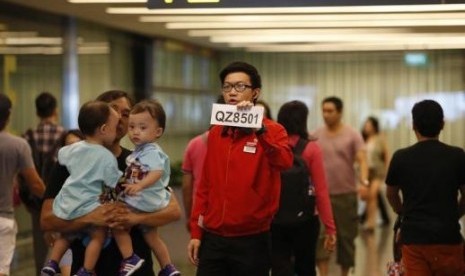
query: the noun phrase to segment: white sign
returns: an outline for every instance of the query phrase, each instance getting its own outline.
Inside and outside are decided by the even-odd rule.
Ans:
[[[248,110],[238,110],[236,105],[220,104],[213,104],[210,124],[215,125],[222,125],[239,127],[250,128],[262,128],[262,123],[264,110],[264,106],[254,106]]]

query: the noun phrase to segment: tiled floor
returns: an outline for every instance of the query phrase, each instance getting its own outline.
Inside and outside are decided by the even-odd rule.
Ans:
[[[392,259],[391,247],[392,237],[392,227],[380,227],[376,229],[374,233],[363,233],[362,231],[356,240],[357,251],[356,252],[356,266],[351,275],[358,276],[378,276],[385,275],[385,267],[387,262]],[[179,221],[161,228],[160,232],[170,251],[173,261],[184,276],[190,276],[195,275],[195,268],[187,261],[187,245],[189,237],[185,227],[184,218]],[[29,256],[22,259],[16,259],[13,264],[13,268],[11,276],[34,276],[32,267],[33,263],[30,254],[25,254]],[[30,253],[31,249],[31,239],[20,239],[18,242],[22,250]],[[331,261],[330,271],[330,275],[339,275],[339,268],[335,265],[334,256]]]

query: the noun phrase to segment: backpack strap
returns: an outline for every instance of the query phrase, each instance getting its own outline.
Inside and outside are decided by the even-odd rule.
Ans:
[[[294,155],[301,156],[305,148],[309,141],[309,140],[301,138],[299,138],[297,142],[293,148],[293,151]]]

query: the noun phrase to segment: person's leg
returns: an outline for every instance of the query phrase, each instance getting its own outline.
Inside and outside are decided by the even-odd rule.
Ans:
[[[271,256],[272,263],[271,276],[283,276],[292,275],[293,271],[293,265],[291,260],[292,252],[291,241],[293,233],[288,233],[295,228],[291,228],[278,225],[272,225],[271,230],[271,244],[272,252]]]
[[[299,276],[316,276],[316,265],[315,261],[316,253],[316,246],[319,233],[320,224],[318,216],[314,216],[311,220],[307,222],[295,229],[295,233],[294,237],[293,242],[295,261],[295,274]],[[293,275],[292,273],[287,275]]]
[[[10,274],[10,266],[12,261],[16,243],[17,226],[15,221],[13,219],[0,217],[0,235],[2,242],[0,249],[0,276],[6,276]]]
[[[378,206],[380,213],[382,221],[382,225],[385,226],[386,226],[390,224],[390,218],[384,197],[383,193],[379,190],[377,197],[378,197]]]
[[[60,262],[61,258],[63,257],[65,253],[68,249],[70,244],[68,240],[65,237],[61,236],[58,238],[54,240],[53,246],[51,250],[49,260],[52,260],[56,262],[56,263]]]
[[[48,250],[49,248],[46,242],[44,237],[44,233],[41,229],[40,224],[40,214],[41,210],[29,209],[31,217],[32,228],[33,244],[33,248],[34,256],[36,271],[37,275],[41,275],[40,274],[41,269],[45,262],[46,258],[48,254]]]
[[[124,259],[126,259],[132,256],[134,252],[133,251],[132,241],[128,231],[127,230],[119,229],[113,229],[112,232],[113,235],[123,258]]]
[[[465,265],[463,253],[463,244],[457,244],[455,245],[434,245],[428,246],[429,249],[424,253],[428,255],[427,256],[434,275],[442,275],[447,276],[460,275],[464,275],[465,269]]]
[[[355,266],[355,239],[358,233],[357,214],[357,193],[351,193],[349,194],[344,194],[335,196],[331,196],[332,207],[337,229],[337,262],[341,268],[341,275],[345,276],[348,275],[350,268]]]
[[[330,252],[326,251],[324,247],[325,235],[325,228],[323,224],[322,224],[320,219],[320,226],[319,233],[317,241],[316,254],[316,265],[318,269],[319,275],[320,276],[328,276],[329,270],[329,266]],[[337,225],[337,221],[335,219],[336,228],[338,227]]]
[[[271,265],[271,238],[269,232],[265,232],[263,233],[241,237],[229,238],[229,248],[231,249],[228,260],[229,268],[232,276],[254,275],[255,276],[269,276]]]
[[[220,275],[229,276],[231,275],[231,271],[228,266],[227,261],[227,257],[229,253],[230,248],[226,238],[210,233],[204,232],[201,242],[199,253],[199,262],[196,275],[199,276],[216,276]]]
[[[419,276],[417,275],[426,276],[434,276],[430,268],[427,260],[424,254],[425,247],[416,245],[402,245],[402,262],[404,270],[403,276]]]
[[[84,268],[88,271],[93,271],[100,255],[107,233],[107,229],[102,227],[98,227],[91,231],[90,235],[91,239],[85,251]]]
[[[151,228],[151,229],[144,232],[144,238],[146,242],[150,247],[152,251],[157,259],[161,268],[164,268],[166,265],[171,264],[171,260],[168,249],[166,245],[163,241],[158,234],[157,229],[158,228]]]
[[[375,178],[371,180],[369,188],[368,196],[366,200],[366,220],[364,226],[364,230],[373,231],[376,225],[377,212],[378,200],[378,195],[380,184],[381,183],[380,179]]]

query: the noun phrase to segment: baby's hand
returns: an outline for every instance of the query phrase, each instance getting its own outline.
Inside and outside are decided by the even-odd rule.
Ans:
[[[124,188],[124,193],[128,195],[134,195],[141,191],[144,188],[140,185],[136,184],[124,184],[122,185]]]

